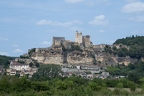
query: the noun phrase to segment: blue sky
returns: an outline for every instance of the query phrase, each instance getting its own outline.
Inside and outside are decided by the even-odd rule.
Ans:
[[[18,56],[22,54],[27,53],[28,49],[33,48],[43,48],[51,46],[53,36],[65,37],[68,40],[74,41],[75,35],[76,30],[83,33],[83,35],[91,35],[91,40],[95,45],[100,44],[112,44],[116,40],[120,38],[124,38],[127,36],[136,35],[140,35],[140,36],[144,35],[144,0],[0,0],[0,46],[1,44],[0,50],[0,54],[3,55],[14,56]]]

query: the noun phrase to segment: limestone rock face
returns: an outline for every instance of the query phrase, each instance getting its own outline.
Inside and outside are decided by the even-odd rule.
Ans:
[[[72,52],[67,55],[67,62],[71,64],[93,64],[93,61],[95,59],[89,56],[84,52],[82,53],[83,52],[74,51],[76,52]]]
[[[36,51],[32,53],[32,54],[31,58],[38,61],[38,62],[46,64],[62,64],[64,61],[64,56],[63,55],[61,46],[52,46],[54,47],[43,49],[39,49],[41,48],[36,49]]]
[[[45,57],[45,59],[43,63],[46,64],[63,64],[64,62],[63,55],[57,55],[55,56]]]
[[[41,56],[38,56],[34,57],[30,57],[35,60],[36,60],[41,63],[43,63],[45,57]]]
[[[129,63],[134,63],[138,61],[138,59],[134,59],[129,57],[129,56],[124,57],[120,57],[112,55],[108,54],[110,55],[106,54],[101,54],[99,57],[99,55],[95,57],[97,61],[98,61],[106,65],[112,66],[111,65],[123,64],[127,66]]]
[[[116,55],[105,52],[105,49],[104,49],[106,45],[102,44],[100,45],[96,45],[88,47],[84,47],[80,48],[83,50],[70,50],[72,46],[81,46],[76,44],[79,44],[77,43],[68,41],[64,41],[59,45],[52,45],[51,47],[47,48],[36,48],[35,50],[31,50],[34,52],[29,52],[31,57],[31,58],[41,63],[48,64],[65,64],[63,63],[71,64],[95,64],[105,66],[110,66],[120,64],[128,65],[130,63],[134,63],[138,61],[137,59],[130,58],[129,56],[123,57],[119,57]],[[109,47],[113,47],[115,45],[113,45]],[[123,47],[127,48],[126,46]],[[143,57],[142,60],[144,61]]]

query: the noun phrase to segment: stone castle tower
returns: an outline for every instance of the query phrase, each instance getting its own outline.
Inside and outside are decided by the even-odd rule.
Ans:
[[[75,41],[76,42],[80,44],[82,43],[82,33],[80,33],[77,31],[76,30]]]
[[[88,47],[91,46],[90,36],[89,35],[83,36],[81,32],[80,33],[77,31],[76,30],[75,41],[76,42],[84,46],[84,47]]]
[[[82,42],[84,47],[88,47],[91,46],[90,40],[90,36],[88,35],[82,37]]]

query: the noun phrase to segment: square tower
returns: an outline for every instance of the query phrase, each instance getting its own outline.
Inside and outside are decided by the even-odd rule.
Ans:
[[[80,31],[80,33],[77,31],[76,30],[75,41],[76,42],[80,44],[82,43],[82,33]]]
[[[91,45],[90,40],[90,36],[89,35],[83,36],[82,40],[83,38],[83,46],[85,47],[89,47]]]

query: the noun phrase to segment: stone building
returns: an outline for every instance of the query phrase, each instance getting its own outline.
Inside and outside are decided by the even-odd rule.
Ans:
[[[80,33],[77,31],[76,30],[75,42],[76,42],[83,46],[84,47],[90,47],[92,45],[90,40],[90,36],[89,35],[83,36],[81,32]]]
[[[26,70],[30,68],[29,65],[30,64],[22,64],[15,61],[11,61],[10,63],[10,67],[9,65],[10,69],[14,69],[15,70],[20,71],[24,69]]]
[[[80,45],[82,42],[82,33],[80,33],[77,31],[76,30],[75,41],[76,43],[77,41]]]
[[[53,37],[53,45],[61,45],[62,42],[65,41],[65,37]]]
[[[90,38],[90,37],[91,36],[87,35],[82,37],[83,45],[85,47],[89,47],[91,45]]]

